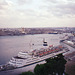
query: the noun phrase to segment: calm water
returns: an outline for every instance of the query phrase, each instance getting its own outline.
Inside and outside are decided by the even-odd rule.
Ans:
[[[45,39],[48,43],[50,46],[51,44],[55,45],[59,44],[59,34],[55,35],[49,34],[39,34],[37,35],[32,35],[18,36],[1,36],[0,39],[0,65],[3,64],[4,64],[10,60],[12,56],[13,56],[17,55],[19,51],[26,51],[31,49],[31,43],[32,45],[34,42],[34,46],[32,46],[33,49],[41,48],[42,47],[43,39],[44,37]]]
[[[59,45],[60,37],[64,36],[61,34],[55,34],[57,35],[51,34],[38,34],[36,35],[31,35],[17,36],[0,36],[0,65],[3,64],[7,63],[12,57],[17,55],[19,53],[17,52],[23,51],[27,51],[31,49],[31,48],[36,49],[44,47],[42,46],[43,42],[43,38],[45,38],[45,39],[48,43],[48,45],[53,45],[51,44],[55,45]],[[7,71],[1,72],[0,71],[0,75],[16,75],[20,73],[25,71],[32,70],[35,66],[37,64],[32,65],[27,67],[26,67],[14,70]],[[38,64],[42,63],[45,63],[45,61],[41,62]],[[33,44],[35,45],[31,47],[31,44]]]

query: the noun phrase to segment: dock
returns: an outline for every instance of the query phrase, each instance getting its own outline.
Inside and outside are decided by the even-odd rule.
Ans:
[[[62,42],[64,43],[74,48],[75,48],[75,45],[73,44],[68,43],[66,40]]]

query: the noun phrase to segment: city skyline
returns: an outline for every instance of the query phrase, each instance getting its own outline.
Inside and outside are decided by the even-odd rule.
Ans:
[[[60,0],[62,1],[58,0],[0,0],[0,28],[16,28],[23,27],[30,28],[34,27],[32,28],[41,27],[75,27],[75,0]]]

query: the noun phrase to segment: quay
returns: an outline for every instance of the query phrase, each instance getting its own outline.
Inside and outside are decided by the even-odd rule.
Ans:
[[[64,43],[74,48],[75,48],[75,44],[68,43],[65,39],[65,41],[62,42]]]

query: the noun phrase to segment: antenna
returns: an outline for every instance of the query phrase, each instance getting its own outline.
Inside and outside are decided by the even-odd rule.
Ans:
[[[29,44],[30,48],[29,52],[30,51],[33,51],[33,47],[31,47],[35,44],[30,43],[32,42],[32,38],[30,42]]]

